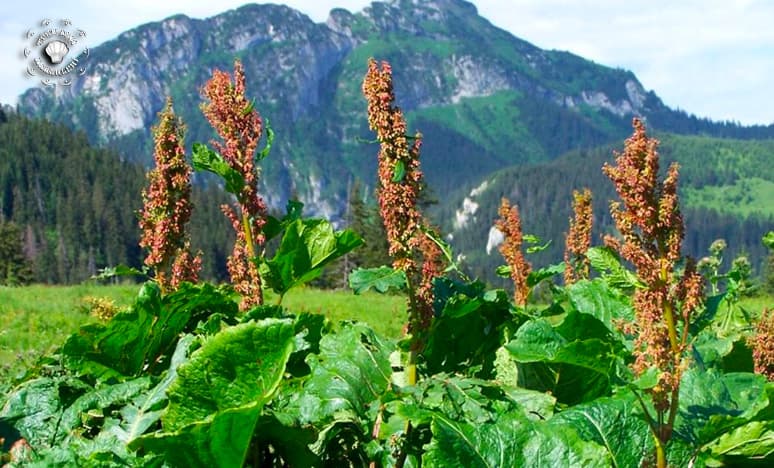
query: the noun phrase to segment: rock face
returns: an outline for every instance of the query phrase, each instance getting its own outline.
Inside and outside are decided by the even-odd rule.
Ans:
[[[373,187],[376,148],[361,142],[372,138],[366,126],[365,105],[359,91],[368,56],[390,60],[395,71],[396,94],[411,123],[422,123],[436,143],[426,145],[425,173],[438,192],[452,189],[460,177],[477,178],[502,165],[552,158],[567,149],[600,143],[623,136],[632,115],[651,116],[668,111],[653,93],[646,93],[632,73],[603,67],[567,53],[542,50],[495,27],[478,15],[475,6],[462,0],[391,0],[373,3],[358,14],[335,8],[326,22],[319,25],[300,12],[284,6],[251,4],[202,20],[179,15],[132,29],[91,50],[86,73],[69,88],[30,89],[20,98],[20,112],[63,122],[86,132],[93,141],[114,146],[124,157],[148,163],[151,159],[150,129],[168,94],[189,127],[187,142],[207,141],[214,136],[198,110],[199,90],[215,68],[230,70],[236,57],[245,64],[249,94],[256,97],[256,106],[276,131],[277,140],[264,169],[264,193],[271,207],[281,207],[293,195],[299,196],[311,213],[336,218],[342,211],[348,179],[357,176]],[[553,119],[573,129],[567,142],[557,143],[550,133],[536,131],[542,119]],[[463,176],[447,174],[462,163],[470,166]]]

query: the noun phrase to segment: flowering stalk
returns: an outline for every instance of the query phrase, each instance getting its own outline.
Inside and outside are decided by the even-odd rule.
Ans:
[[[148,172],[149,187],[142,193],[144,205],[140,213],[139,225],[142,232],[140,246],[149,250],[143,263],[153,270],[155,278],[162,290],[176,289],[182,281],[196,282],[201,265],[200,254],[192,258],[189,251],[190,247],[185,230],[185,225],[189,221],[192,209],[190,176],[192,171],[185,160],[183,139],[184,127],[180,119],[174,114],[171,98],[168,98],[164,109],[159,115],[160,122],[153,130],[155,145],[154,156],[155,168]]]
[[[404,271],[407,279],[408,301],[408,317],[407,332],[410,336],[409,360],[406,370],[408,384],[416,384],[416,356],[423,348],[433,315],[433,279],[443,272],[442,252],[425,231],[429,229],[417,206],[422,187],[423,174],[420,169],[420,159],[421,135],[417,133],[412,140],[407,135],[407,126],[402,111],[393,104],[395,98],[392,83],[392,72],[389,63],[382,61],[381,66],[372,58],[369,62],[362,89],[368,104],[369,128],[375,132],[379,142],[377,194],[381,216],[385,226],[390,254],[393,259],[393,268]],[[406,452],[402,451],[395,466],[402,466],[405,461]],[[408,422],[405,429],[406,436],[412,429]]]
[[[589,261],[586,254],[591,245],[591,236],[593,219],[592,212],[592,197],[590,189],[586,189],[582,192],[574,191],[573,195],[574,201],[573,205],[574,215],[570,220],[569,230],[566,236],[564,257],[565,265],[564,279],[566,286],[589,276]]]
[[[498,213],[500,218],[495,221],[495,225],[504,237],[504,241],[499,245],[499,250],[510,268],[510,274],[514,284],[514,296],[515,303],[521,306],[526,306],[529,291],[527,279],[531,271],[531,265],[525,258],[521,250],[523,242],[523,237],[519,212],[517,206],[511,206],[507,198],[502,198]]]
[[[753,351],[753,359],[755,366],[755,372],[760,374],[766,376],[769,381],[774,381],[774,310],[768,310],[764,309],[755,330],[755,334],[748,340],[748,344]]]
[[[613,182],[622,202],[611,202],[610,211],[623,240],[606,236],[605,243],[634,265],[639,278],[646,287],[636,289],[634,296],[635,318],[634,331],[636,335],[633,370],[637,376],[653,366],[659,370],[658,384],[650,390],[657,416],[648,418],[656,443],[657,466],[666,467],[664,447],[671,438],[678,407],[679,386],[685,363],[689,328],[693,315],[701,304],[703,280],[696,270],[695,262],[689,259],[682,273],[676,272],[676,264],[680,260],[684,228],[683,219],[679,210],[677,193],[678,165],[673,163],[662,183],[658,181],[659,163],[657,148],[659,141],[647,137],[643,123],[634,118],[634,133],[625,143],[624,152],[617,155],[615,167],[606,163],[602,170]]]
[[[240,309],[245,310],[255,305],[263,304],[260,275],[254,261],[256,257],[256,245],[261,246],[264,242],[262,231],[267,213],[264,201],[258,194],[257,186],[259,171],[255,163],[256,150],[262,135],[262,119],[246,96],[244,69],[240,61],[235,61],[233,82],[228,72],[215,70],[211,78],[202,89],[202,95],[208,101],[201,105],[202,112],[223,141],[213,141],[212,145],[222,156],[229,166],[239,173],[245,183],[237,195],[237,208],[225,204],[220,208],[230,220],[236,232],[236,240],[232,254],[228,260],[227,265],[235,290],[242,295]]]

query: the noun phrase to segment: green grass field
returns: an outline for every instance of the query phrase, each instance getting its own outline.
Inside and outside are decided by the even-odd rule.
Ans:
[[[0,380],[14,374],[43,354],[62,344],[67,337],[82,325],[97,320],[89,315],[89,298],[109,298],[119,307],[125,307],[133,301],[139,289],[139,285],[103,286],[85,284],[72,286],[49,286],[37,285],[18,288],[0,287],[0,315],[4,323],[0,333]],[[289,291],[282,303],[292,312],[308,312],[324,314],[335,322],[346,320],[358,320],[366,322],[379,334],[395,338],[399,337],[405,320],[405,303],[403,297],[370,293],[357,296],[347,291],[330,291],[307,288],[300,288]],[[741,305],[756,317],[764,307],[774,307],[774,298],[767,296],[744,298]],[[275,303],[276,297],[269,293],[266,298],[267,303]]]
[[[89,315],[89,298],[106,298],[111,300],[119,307],[125,307],[132,303],[139,289],[139,285],[105,286],[84,284],[72,286],[52,286],[36,285],[18,288],[0,287],[0,313],[3,323],[0,333],[0,380],[15,373],[36,359],[40,354],[48,352],[62,344],[67,337],[82,325],[97,320]],[[399,337],[405,318],[403,297],[368,293],[357,296],[347,291],[327,291],[308,288],[298,288],[289,292],[283,300],[283,305],[293,312],[323,313],[335,322],[343,320],[359,320],[367,322],[379,334],[391,337]],[[277,298],[269,293],[266,298],[267,303],[274,303]]]

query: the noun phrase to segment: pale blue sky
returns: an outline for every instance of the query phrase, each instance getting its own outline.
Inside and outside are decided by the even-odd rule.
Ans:
[[[542,48],[566,50],[605,65],[633,70],[647,90],[653,89],[669,106],[714,119],[766,124],[774,122],[774,0],[652,0],[648,1],[606,0],[473,0],[480,13],[494,24]],[[24,34],[44,18],[72,20],[74,26],[87,31],[86,45],[93,47],[139,24],[162,19],[179,12],[200,19],[248,3],[242,0],[199,1],[193,0],[133,0],[122,2],[109,2],[98,0],[37,1],[29,2],[4,0],[0,6],[0,81],[0,103],[15,103],[17,95],[36,82],[24,76],[25,63],[21,56]],[[314,21],[324,21],[330,8],[343,7],[356,12],[371,2],[364,0],[288,0],[283,3],[307,13]]]

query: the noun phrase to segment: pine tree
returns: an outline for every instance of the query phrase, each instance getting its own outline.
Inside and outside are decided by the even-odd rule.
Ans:
[[[20,228],[16,224],[9,222],[0,223],[0,284],[10,286],[14,286],[28,284],[32,279],[32,269],[30,263],[25,257],[23,251],[22,233]]]

